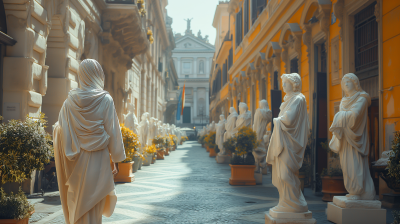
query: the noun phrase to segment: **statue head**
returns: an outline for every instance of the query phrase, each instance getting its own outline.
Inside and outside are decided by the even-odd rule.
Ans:
[[[356,92],[358,92],[363,91],[360,86],[360,83],[358,78],[355,74],[351,73],[347,73],[349,74],[344,75],[341,82],[341,86],[347,97],[351,96]]]
[[[134,104],[130,103],[129,102],[127,109],[129,114],[130,113],[134,113],[135,108]]]
[[[259,101],[260,108],[263,109],[269,109],[268,100],[267,102],[264,98],[263,100]]]
[[[236,111],[234,107],[230,107],[229,112],[231,113],[229,114],[236,113]]]
[[[219,118],[220,118],[220,121],[223,121],[225,118],[223,114],[221,114]]]
[[[149,116],[149,114],[150,113],[146,112],[142,114],[141,119],[142,121],[147,120],[148,120]]]
[[[154,116],[153,118],[152,116],[149,120],[150,123],[153,124],[155,120]]]
[[[247,112],[248,108],[248,107],[246,103],[240,102],[239,105],[239,110],[240,114],[243,114]]]
[[[282,85],[283,89],[286,94],[293,92],[300,92],[301,90],[301,77],[296,73],[293,73],[289,74],[283,74],[281,78],[282,78]]]

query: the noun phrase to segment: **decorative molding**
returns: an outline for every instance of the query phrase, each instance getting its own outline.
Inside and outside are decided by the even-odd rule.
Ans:
[[[331,61],[331,77],[332,85],[335,85],[340,84],[341,78],[340,80],[339,65],[339,36],[335,36],[331,41]]]
[[[378,22],[379,24],[380,20],[380,7],[379,0],[375,6],[374,14],[376,17],[376,22]]]
[[[344,6],[344,0],[337,0],[337,1],[333,6],[333,12],[337,19],[339,19],[339,21],[338,25],[340,29],[340,40],[342,40],[343,29],[342,28],[343,24]]]

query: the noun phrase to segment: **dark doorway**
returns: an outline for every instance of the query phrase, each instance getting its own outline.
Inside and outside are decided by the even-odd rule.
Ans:
[[[317,175],[321,174],[323,169],[327,168],[327,151],[322,147],[321,143],[327,142],[328,133],[327,132],[328,125],[327,116],[327,61],[327,57],[325,49],[325,44],[321,44],[319,45],[315,45],[314,50],[315,69],[314,72],[315,76],[314,81],[314,85],[313,102],[314,106],[313,110],[314,114],[313,119],[313,136],[314,140],[313,155],[314,153],[313,161],[315,184],[313,187],[315,192],[321,191],[321,186],[317,180]]]
[[[191,123],[191,107],[184,107],[183,114],[183,123]]]
[[[279,109],[282,102],[282,93],[280,89],[279,90],[278,80],[279,76],[277,71],[275,71],[274,74],[274,89],[271,90],[271,104],[272,118],[275,118],[279,116],[280,110],[281,109]],[[272,121],[271,123],[271,130],[273,131],[274,126]]]
[[[373,168],[372,170],[372,162],[377,161],[379,158],[379,101],[380,100],[376,99],[371,101],[371,105],[368,109],[369,137],[370,141],[369,162],[370,173],[374,175],[372,175],[373,181],[375,186],[376,194],[379,194],[379,177],[377,172],[374,172]]]

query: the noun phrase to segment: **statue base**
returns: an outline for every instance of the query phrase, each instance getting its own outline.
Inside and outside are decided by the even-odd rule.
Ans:
[[[328,203],[327,214],[327,218],[328,220],[337,224],[348,223],[378,224],[382,224],[386,223],[386,209],[381,209],[381,202],[377,200],[347,200],[346,196],[334,196],[333,201]]]
[[[230,162],[231,157],[228,155],[223,155],[217,154],[216,158],[216,162],[222,164],[229,164]]]
[[[309,211],[304,213],[299,213],[279,212],[275,212],[272,210],[267,211],[269,212],[265,212],[265,224],[315,224],[318,222],[313,218],[312,217],[312,212]]]
[[[262,177],[263,179],[263,174],[261,173],[254,173],[254,177],[256,181],[256,185],[262,185],[263,182]]]
[[[263,175],[267,175],[268,173],[268,166],[268,165],[264,167],[266,168],[262,168],[262,173]]]

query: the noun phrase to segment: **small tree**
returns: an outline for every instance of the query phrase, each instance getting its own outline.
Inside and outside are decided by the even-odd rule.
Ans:
[[[211,132],[206,136],[205,141],[206,145],[209,147],[214,149],[216,147],[215,140],[216,136],[216,132]]]
[[[1,184],[8,182],[20,182],[30,178],[32,172],[36,170],[44,170],[44,165],[49,163],[51,157],[53,157],[53,150],[51,137],[44,129],[47,122],[43,113],[41,113],[39,119],[35,119],[27,117],[25,121],[17,120],[12,120],[6,123],[0,123],[0,174]]]
[[[125,150],[126,158],[122,163],[128,163],[132,161],[134,157],[137,153],[140,146],[140,143],[138,137],[133,131],[126,127],[125,126],[124,124],[120,124],[123,141]]]
[[[257,147],[258,145],[257,138],[257,134],[251,128],[247,127],[241,127],[235,137],[236,139],[235,152],[231,161],[232,166],[233,165],[254,165],[255,161],[254,157],[252,153],[253,149]]]

